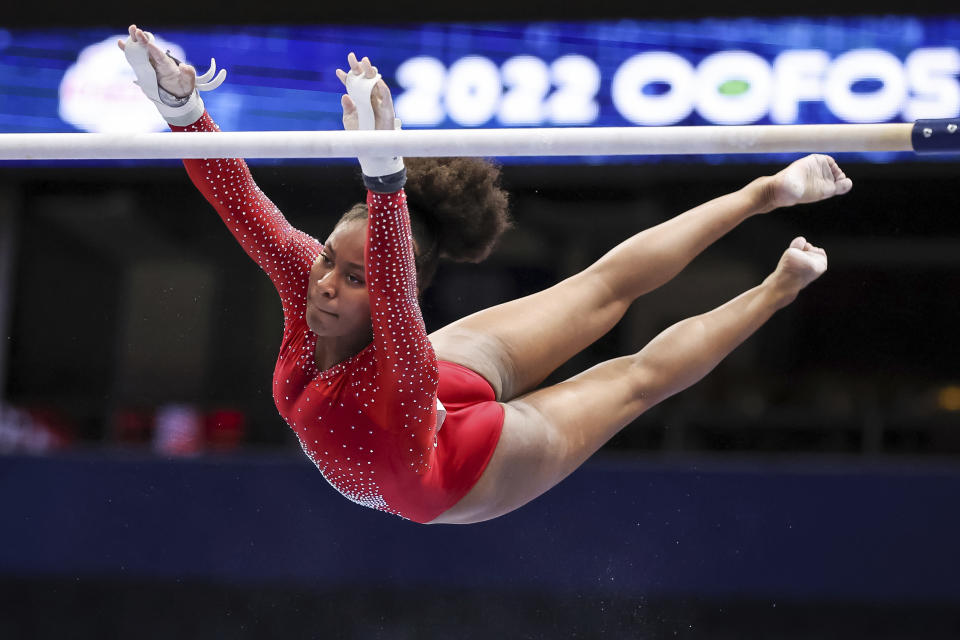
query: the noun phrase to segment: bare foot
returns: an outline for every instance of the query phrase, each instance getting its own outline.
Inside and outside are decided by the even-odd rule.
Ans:
[[[803,237],[798,237],[793,240],[788,248],[783,254],[775,270],[768,280],[783,295],[785,303],[793,300],[800,291],[827,271],[828,262],[825,250],[810,243]]]
[[[796,161],[772,177],[767,185],[770,209],[798,204],[815,202],[846,193],[852,188],[852,180],[847,178],[834,159],[828,155],[813,154]]]

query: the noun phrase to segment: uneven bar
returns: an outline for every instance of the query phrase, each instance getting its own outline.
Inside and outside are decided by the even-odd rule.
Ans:
[[[33,133],[0,135],[0,160],[166,159],[189,158],[348,158],[363,155],[400,155],[410,157],[472,156],[585,156],[699,154],[733,154],[799,152],[911,151],[912,123],[888,124],[788,125],[668,127],[554,128],[380,131],[316,131],[157,133],[138,134],[102,133]]]
[[[912,145],[917,154],[954,153],[960,152],[960,117],[952,119],[940,119],[918,120],[914,125],[912,131]]]

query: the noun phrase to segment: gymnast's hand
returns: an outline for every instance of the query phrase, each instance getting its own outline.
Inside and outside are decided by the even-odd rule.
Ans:
[[[847,193],[852,187],[852,182],[843,172],[832,157],[819,154],[813,154],[796,161],[766,181],[765,187],[766,212],[775,208],[814,202]]]
[[[371,104],[374,114],[375,126],[376,130],[393,130],[395,126],[395,113],[391,93],[385,82],[381,79],[376,84],[371,93]],[[367,56],[358,61],[353,51],[347,55],[350,68],[349,74],[360,75],[367,78],[374,78],[378,73],[377,68],[372,65]],[[341,101],[343,112],[343,123],[345,130],[358,130],[358,118],[356,106],[349,95],[343,95]],[[338,68],[336,72],[339,79],[346,85],[348,73]]]
[[[828,266],[826,252],[822,248],[814,246],[802,237],[797,237],[791,243],[789,247],[783,254],[774,272],[768,280],[780,294],[784,295],[785,302],[789,302],[805,287],[824,273]]]
[[[177,97],[185,97],[191,95],[196,85],[196,69],[191,65],[176,61],[157,46],[151,34],[140,29],[134,25],[130,25],[128,30],[132,41],[143,43],[147,48],[150,62],[156,73],[158,83],[163,89]],[[118,40],[118,45],[121,50],[125,49],[124,40]]]

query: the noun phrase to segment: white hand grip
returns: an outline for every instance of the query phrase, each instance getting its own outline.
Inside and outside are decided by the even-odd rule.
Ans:
[[[373,89],[381,78],[380,73],[371,78],[351,72],[346,75],[345,83],[347,91],[357,110],[359,130],[375,130],[375,118],[371,100],[371,96]],[[400,171],[405,167],[401,156],[359,156],[358,160],[365,176],[376,177],[392,175]],[[399,129],[400,119],[395,119],[394,128]]]

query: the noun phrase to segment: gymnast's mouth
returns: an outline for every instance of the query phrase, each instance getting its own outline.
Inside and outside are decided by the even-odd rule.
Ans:
[[[324,314],[329,315],[333,317],[338,317],[338,314],[333,313],[321,308],[317,306],[312,307],[318,311]]]

